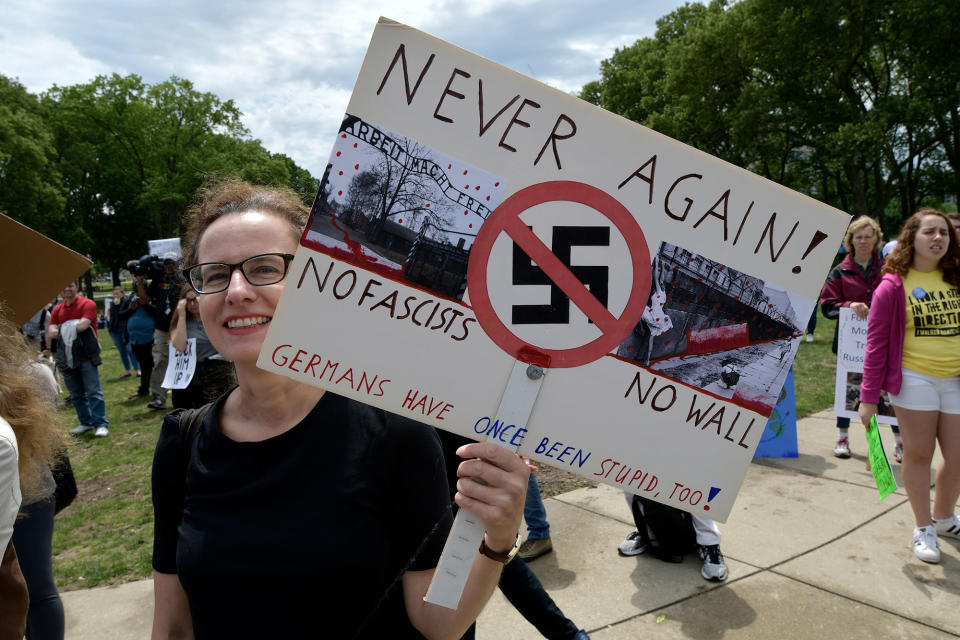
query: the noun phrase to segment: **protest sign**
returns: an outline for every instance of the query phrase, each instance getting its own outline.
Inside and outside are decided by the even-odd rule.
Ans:
[[[179,236],[173,238],[150,240],[148,242],[148,250],[150,255],[154,255],[162,258],[166,253],[171,252],[175,253],[178,259],[182,256]]]
[[[0,298],[7,310],[7,316],[17,327],[21,326],[62,291],[65,285],[77,278],[90,268],[92,261],[80,254],[65,247],[5,215],[0,214],[0,266],[10,277],[0,279]],[[29,277],[13,277],[13,274],[29,274]]]
[[[866,437],[868,444],[869,464],[874,480],[879,492],[881,500],[896,491],[897,487],[892,468],[886,456],[877,424],[876,416],[872,416],[870,421],[870,425],[866,432]]]
[[[754,457],[787,458],[794,458],[799,457],[793,369],[791,369],[781,392],[778,402],[771,413],[754,455]]]
[[[834,410],[836,415],[859,421],[859,402],[867,337],[868,320],[858,318],[855,312],[848,308],[841,308],[838,320],[838,348],[835,387],[835,401]],[[885,390],[881,394],[878,406],[877,421],[883,424],[898,424],[888,395]]]
[[[185,352],[181,352],[176,349],[172,342],[168,343],[168,363],[164,378],[161,386],[166,389],[186,389],[193,378],[196,366],[196,338],[188,338]]]
[[[257,364],[261,367],[466,436],[513,444],[532,459],[721,521],[725,520],[787,373],[831,260],[849,221],[845,214],[407,26],[381,19],[373,36],[277,310]],[[494,415],[517,359],[547,369],[531,418],[515,425]]]

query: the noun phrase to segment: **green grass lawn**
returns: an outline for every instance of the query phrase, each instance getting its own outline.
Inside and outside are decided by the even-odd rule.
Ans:
[[[146,408],[147,398],[128,399],[128,395],[136,390],[139,380],[135,377],[119,380],[123,371],[119,356],[106,330],[100,330],[104,364],[99,369],[106,402],[110,434],[107,438],[95,438],[89,433],[74,440],[70,455],[80,492],[75,502],[58,515],[53,539],[54,569],[58,585],[65,589],[124,582],[151,575],[152,515],[150,477],[153,451],[164,413]],[[71,405],[67,405],[59,413],[61,426],[67,431],[77,425],[76,414]]]
[[[66,590],[127,582],[150,576],[153,532],[150,475],[153,452],[164,413],[146,408],[147,398],[128,399],[128,395],[137,389],[137,378],[118,379],[123,372],[118,354],[107,331],[100,331],[104,363],[99,369],[106,402],[110,436],[98,440],[88,435],[74,439],[70,455],[79,486],[79,494],[74,503],[57,516],[53,545],[55,575],[59,587]],[[802,417],[833,405],[835,358],[830,349],[834,323],[820,316],[814,343],[801,342],[795,365],[797,416]],[[65,431],[77,425],[74,409],[68,405],[58,415]]]
[[[801,342],[794,364],[794,377],[797,417],[803,417],[834,405],[836,357],[831,348],[836,321],[824,318],[819,312],[814,343]]]

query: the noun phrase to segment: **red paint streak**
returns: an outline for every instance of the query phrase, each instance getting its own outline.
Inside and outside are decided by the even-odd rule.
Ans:
[[[437,301],[444,300],[463,308],[473,310],[471,306],[460,300],[443,295],[407,280],[404,275],[407,265],[405,264],[399,267],[377,262],[369,257],[365,258],[363,264],[355,264],[355,257],[353,252],[336,247],[332,247],[305,237],[309,231],[309,226],[301,236],[300,244],[309,249],[355,266],[373,271],[396,283],[419,291]]]
[[[687,348],[684,355],[711,353],[744,347],[750,344],[748,325],[744,324],[730,325],[700,330],[692,330],[687,332]]]
[[[516,354],[517,359],[526,363],[540,366],[544,368],[549,368],[551,360],[550,356],[532,347],[528,346],[520,349],[519,353]]]
[[[762,391],[749,388],[744,388],[742,384],[730,399],[743,408],[756,412],[768,418],[774,407],[774,402],[776,398],[770,396]]]
[[[366,255],[363,251],[360,243],[351,239],[347,230],[339,225],[335,216],[330,219],[334,227],[343,234],[344,241],[350,249],[350,252],[337,248],[329,248],[328,252],[336,257],[340,257],[361,267],[384,273],[399,273],[399,270],[377,262]]]
[[[331,247],[302,237],[301,244],[308,248],[367,270],[373,271],[409,286],[411,284],[403,281],[403,269],[377,262],[365,256],[358,257],[353,250],[347,250],[339,247]],[[350,241],[351,249],[353,249],[353,245],[359,245],[354,241]]]

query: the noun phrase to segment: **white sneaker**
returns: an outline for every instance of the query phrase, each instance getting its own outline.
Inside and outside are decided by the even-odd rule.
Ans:
[[[951,518],[940,520],[934,519],[935,530],[938,536],[960,539],[960,518],[955,513]]]
[[[101,426],[96,428],[94,435],[96,437],[104,437],[108,436],[108,428],[104,426]]]
[[[914,535],[910,545],[914,553],[920,560],[930,563],[940,563],[940,553],[936,530],[934,526],[930,525],[928,526],[914,528]]]
[[[634,556],[642,554],[647,550],[648,546],[644,539],[638,531],[634,530],[627,538],[618,545],[618,552],[624,556]]]
[[[698,545],[698,550],[700,558],[702,562],[701,573],[702,577],[706,580],[716,582],[721,582],[726,580],[728,576],[728,570],[721,552],[718,545]]]
[[[94,427],[89,425],[80,425],[70,431],[71,434],[77,436],[81,435],[89,431],[94,430]]]
[[[814,338],[813,334],[809,333],[808,333],[805,338],[806,342],[810,343],[814,342]]]

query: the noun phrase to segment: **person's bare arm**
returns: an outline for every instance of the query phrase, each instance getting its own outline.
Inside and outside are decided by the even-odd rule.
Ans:
[[[486,530],[485,541],[488,548],[500,552],[506,552],[513,546],[520,526],[530,468],[518,455],[491,443],[483,442],[465,445],[456,452],[467,459],[458,468],[459,477],[455,501],[462,508],[468,509],[481,519]],[[405,572],[402,579],[405,607],[411,623],[427,638],[459,638],[475,620],[497,586],[503,565],[477,552],[473,566],[458,607],[455,611],[423,601],[435,570]]]
[[[154,613],[151,640],[189,640],[194,638],[192,623],[192,619],[186,594],[176,574],[165,574],[154,571],[153,575],[154,589]]]
[[[150,298],[147,292],[147,287],[144,276],[139,275],[134,277],[134,285],[141,304],[147,304],[150,302]]]
[[[177,321],[175,325],[171,324],[170,337],[170,341],[176,350],[182,353],[186,351],[187,345],[187,322],[186,299],[182,297],[178,303],[175,313],[177,314]]]

